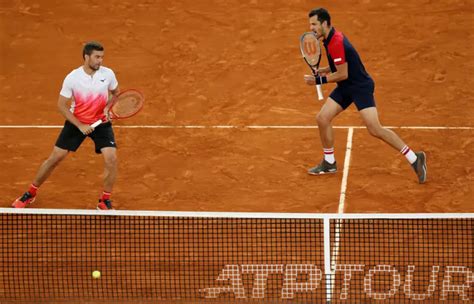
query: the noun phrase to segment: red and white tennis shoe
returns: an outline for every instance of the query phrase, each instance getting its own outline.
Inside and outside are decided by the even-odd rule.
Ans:
[[[114,210],[114,207],[113,209],[111,200],[108,199],[104,200],[99,199],[99,202],[97,206],[97,210]]]
[[[31,204],[35,201],[35,196],[33,196],[27,191],[20,197],[15,200],[12,205],[13,208],[24,208]]]

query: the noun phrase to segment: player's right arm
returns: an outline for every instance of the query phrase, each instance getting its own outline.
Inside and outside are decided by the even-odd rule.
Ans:
[[[330,67],[328,65],[327,67],[323,67],[318,69],[317,73],[322,76],[326,76],[327,74],[331,73]]]
[[[60,112],[68,121],[76,126],[84,135],[88,135],[89,134],[94,130],[90,125],[81,123],[73,114],[69,109],[69,102],[70,98],[65,97],[61,95],[59,95],[58,102],[58,108]]]
[[[324,67],[320,68],[316,71],[318,75],[322,76],[326,76],[331,73],[330,67],[328,66],[326,67]],[[307,85],[314,85],[316,84],[314,75],[304,75],[304,79]]]

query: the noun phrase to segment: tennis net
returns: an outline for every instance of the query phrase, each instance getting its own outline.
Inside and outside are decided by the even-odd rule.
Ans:
[[[474,301],[474,214],[308,214],[118,211],[109,212],[78,210],[29,209],[20,210],[0,209],[0,303],[135,303],[438,303],[465,303]],[[93,278],[92,271],[100,271],[100,278]]]

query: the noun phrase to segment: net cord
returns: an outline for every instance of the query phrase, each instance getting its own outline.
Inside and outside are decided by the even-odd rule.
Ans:
[[[222,218],[257,218],[308,219],[399,219],[445,219],[468,218],[474,218],[474,213],[384,213],[386,214],[379,213],[375,214],[371,213],[347,213],[343,214],[333,213],[277,213],[255,212],[210,212],[176,211],[155,211],[133,210],[112,210],[105,212],[99,210],[81,209],[43,209],[27,208],[23,209],[7,208],[0,208],[0,213],[33,214],[41,214],[48,215],[52,214],[63,215],[91,215],[114,216],[151,216],[174,217],[199,217]]]

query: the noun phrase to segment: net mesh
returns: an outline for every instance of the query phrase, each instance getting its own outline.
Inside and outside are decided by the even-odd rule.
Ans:
[[[143,96],[137,91],[133,90],[129,90],[121,93],[118,98],[112,106],[111,111],[113,118],[126,118],[132,116],[138,112],[142,108],[143,104]]]
[[[74,298],[74,303],[324,303],[431,303],[444,300],[448,303],[465,303],[474,300],[473,218],[431,219],[330,219],[330,251],[332,271],[325,273],[324,238],[324,223],[322,218],[227,218],[178,216],[102,215],[95,213],[81,215],[0,213],[0,303],[63,303]],[[102,272],[99,280],[91,277],[94,270]]]

